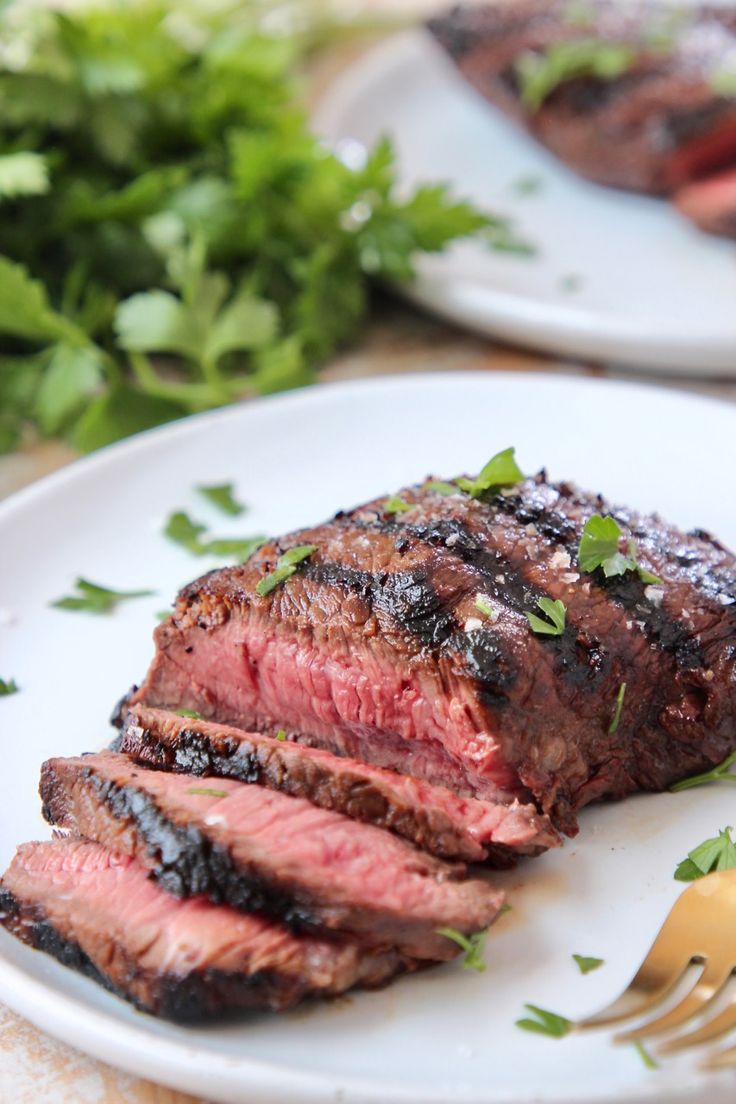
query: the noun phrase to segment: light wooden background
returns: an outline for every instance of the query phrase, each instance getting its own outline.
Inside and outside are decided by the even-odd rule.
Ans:
[[[402,372],[455,370],[544,372],[610,378],[627,374],[577,362],[552,359],[517,350],[460,331],[427,318],[406,305],[386,302],[360,346],[335,359],[324,372],[324,379],[342,379]],[[194,1098],[124,1074],[46,1036],[0,1004],[0,1104],[199,1104]],[[0,458],[0,498],[75,458],[65,446],[53,442],[26,448],[12,456]],[[736,381],[669,379],[659,376],[653,377],[659,384],[736,401]],[[352,10],[364,8],[391,13],[420,13],[438,5],[428,0],[365,0],[361,3],[344,3]],[[319,89],[350,60],[344,54],[324,61],[314,81]]]

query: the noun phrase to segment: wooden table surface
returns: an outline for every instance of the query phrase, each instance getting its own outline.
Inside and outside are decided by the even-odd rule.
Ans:
[[[359,346],[338,357],[325,370],[322,378],[331,380],[407,372],[459,370],[530,372],[534,371],[605,378],[640,378],[640,373],[627,373],[571,361],[558,360],[515,349],[461,331],[425,317],[406,305],[388,300],[380,305],[377,317]],[[0,1004],[0,1104],[197,1104],[194,1098],[127,1075],[50,1038]],[[74,453],[59,443],[47,443],[26,448],[11,456],[0,458],[0,498],[74,459]],[[659,375],[647,378],[656,384],[736,401],[736,381],[670,378]],[[426,9],[430,0],[402,0],[401,7],[415,11]],[[395,12],[399,5],[385,0],[367,0],[372,7]],[[322,76],[345,64],[344,58],[323,68]]]

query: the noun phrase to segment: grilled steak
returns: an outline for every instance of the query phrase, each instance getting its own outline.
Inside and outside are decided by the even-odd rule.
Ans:
[[[736,238],[736,169],[732,169],[703,180],[693,182],[679,191],[675,200],[678,210],[704,231],[719,236]]]
[[[444,495],[427,484],[401,492],[410,510],[387,516],[382,499],[337,516],[333,521],[265,545],[244,565],[210,573],[181,591],[173,616],[156,629],[157,654],[133,703],[194,710],[208,719],[273,733],[283,726],[292,737],[488,801],[535,800],[570,834],[576,830],[575,810],[595,799],[664,788],[677,779],[721,760],[736,744],[736,560],[705,533],[684,534],[655,516],[642,516],[566,485],[548,483],[543,473],[510,490],[478,500],[463,493]],[[634,571],[606,579],[601,570],[581,575],[576,556],[583,525],[591,514],[613,514],[626,537],[637,541],[640,563],[663,580],[662,586],[643,583]],[[318,546],[293,576],[260,598],[255,589],[285,549],[306,543]],[[532,633],[526,617],[543,595],[565,602],[568,623],[560,636]],[[626,696],[618,723],[613,723],[623,682]],[[491,615],[476,608],[478,594]]]
[[[356,985],[375,987],[415,965],[394,950],[370,950],[357,944],[290,932],[286,927],[255,915],[246,915],[199,898],[182,902],[166,893],[148,878],[146,870],[131,858],[109,852],[96,844],[71,839],[21,845],[0,885],[0,922],[18,938],[81,971],[146,1011],[175,1020],[190,1021],[242,1010],[282,1010],[309,996],[334,996]]]
[[[429,23],[430,30],[456,63],[461,73],[481,94],[526,129],[575,171],[597,182],[657,194],[672,194],[687,182],[736,163],[736,100],[733,95],[736,11],[704,4],[687,11],[677,5],[591,0],[577,6],[565,0],[516,0],[512,3],[457,7]]]
[[[442,857],[489,862],[499,866],[512,865],[515,855],[534,854],[560,841],[546,817],[539,815],[533,806],[513,802],[509,805],[461,797],[445,788],[296,743],[155,709],[138,706],[126,719],[118,747],[141,763],[158,768],[199,775],[226,777],[257,784],[310,800],[315,805],[391,830],[425,850]]]
[[[373,945],[395,946],[415,958],[448,959],[457,954],[457,946],[436,930],[446,926],[467,933],[486,928],[497,914],[504,897],[480,880],[461,880],[466,868],[428,856],[392,834],[316,806],[303,799],[227,779],[198,779],[139,768],[123,755],[109,752],[77,758],[49,760],[42,768],[40,792],[48,821],[136,857],[153,872],[161,887],[179,896],[202,895],[247,910],[256,910],[308,928],[324,927],[352,934]]]

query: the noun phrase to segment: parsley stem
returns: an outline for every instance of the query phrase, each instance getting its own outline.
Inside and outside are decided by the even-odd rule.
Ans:
[[[715,767],[708,771],[684,779],[670,786],[670,792],[677,792],[715,781],[722,781],[736,783],[736,774],[729,773],[729,769],[736,761],[736,750]]]
[[[179,401],[194,410],[206,410],[213,404],[213,394],[209,384],[175,383],[162,379],[154,369],[149,358],[144,353],[129,351],[129,362],[138,381],[147,394],[173,401]]]

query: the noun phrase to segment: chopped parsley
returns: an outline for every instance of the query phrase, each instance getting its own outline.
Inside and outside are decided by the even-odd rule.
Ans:
[[[196,556],[210,555],[230,557],[235,557],[241,562],[248,558],[266,539],[263,535],[241,538],[203,538],[208,529],[204,524],[194,521],[184,511],[176,511],[169,516],[163,531],[165,536]]]
[[[647,1070],[655,1070],[659,1068],[658,1064],[646,1049],[641,1040],[634,1040],[633,1047]]]
[[[537,175],[527,175],[519,178],[513,183],[513,190],[518,196],[527,197],[533,196],[541,192],[543,188],[543,181],[541,177]]]
[[[556,1038],[561,1038],[569,1034],[573,1026],[571,1021],[559,1015],[530,1004],[525,1004],[525,1008],[537,1018],[524,1017],[516,1021],[516,1026],[524,1030],[541,1034]]]
[[[614,712],[608,731],[609,736],[615,734],[618,729],[620,722],[626,693],[627,683],[623,682],[620,686],[617,694]]]
[[[541,51],[525,51],[518,59],[515,67],[519,83],[522,105],[530,112],[536,112],[551,94],[561,85],[575,78],[588,77],[604,81],[616,79],[630,68],[635,59],[635,51],[626,44],[609,42],[596,38],[580,38],[553,43]]]
[[[105,614],[113,610],[122,601],[150,596],[154,594],[153,590],[118,591],[93,583],[83,578],[76,578],[75,587],[77,594],[63,597],[51,603],[52,608],[70,611],[78,611],[96,614]]]
[[[19,688],[14,678],[7,680],[0,678],[0,696],[8,696],[19,692]]]
[[[228,797],[228,791],[221,790],[212,788],[195,786],[188,789],[187,794],[218,797]]]
[[[496,619],[496,614],[483,595],[477,595],[474,602],[475,608],[484,615],[494,620]]]
[[[245,512],[246,507],[234,497],[233,483],[206,486],[201,485],[196,488],[203,496],[224,513],[233,516],[238,516]]]
[[[166,610],[161,610],[156,612],[155,617],[157,621],[162,622],[168,619],[171,615],[172,611],[168,609]]]
[[[581,974],[585,975],[599,968],[604,964],[604,960],[600,958],[585,956],[573,953],[572,957],[580,970]]]
[[[184,718],[188,718],[200,720],[202,719],[201,714],[196,711],[187,709],[178,709],[174,711],[177,716]]]
[[[734,751],[719,764],[710,770],[682,780],[670,786],[670,792],[677,792],[715,781],[723,781],[736,783],[736,774],[729,770],[736,760],[736,751]]]
[[[284,729],[280,729],[276,734],[275,739],[282,742],[286,740],[286,733]]]
[[[274,571],[262,578],[256,586],[256,593],[262,598],[267,595],[296,572],[297,565],[313,554],[318,546],[311,544],[306,544],[290,549],[278,557]]]
[[[606,578],[624,574],[634,570],[645,584],[661,584],[662,580],[638,564],[636,546],[633,540],[627,542],[628,556],[624,555],[619,548],[622,531],[615,519],[609,516],[594,515],[589,518],[584,527],[579,545],[578,554],[579,565],[583,572],[590,573],[601,567]]]
[[[486,464],[474,480],[470,480],[464,477],[460,477],[455,480],[456,485],[475,498],[481,498],[486,492],[516,485],[525,478],[515,460],[515,449],[510,447],[494,455]]]
[[[544,620],[532,612],[524,612],[532,629],[536,634],[555,636],[562,635],[565,629],[566,621],[566,608],[562,600],[553,600],[543,595],[537,601],[537,605],[549,620]]]
[[[562,277],[560,281],[560,287],[562,291],[569,293],[574,293],[580,291],[583,285],[583,280],[581,276],[576,274],[569,274]]]
[[[479,972],[485,972],[486,964],[482,956],[488,931],[482,930],[468,936],[453,928],[438,928],[437,933],[453,941],[465,952],[462,962],[463,967],[467,969],[473,969]]]
[[[383,508],[383,512],[388,515],[393,515],[411,510],[413,504],[407,502],[397,495],[391,495],[385,502]]]
[[[425,488],[443,496],[449,496],[459,493],[459,487],[455,484],[443,481],[430,481],[425,484]]]
[[[719,831],[718,837],[706,840],[688,853],[687,858],[679,863],[674,873],[674,878],[679,881],[691,882],[713,872],[736,868],[736,845],[731,838],[731,826]]]

